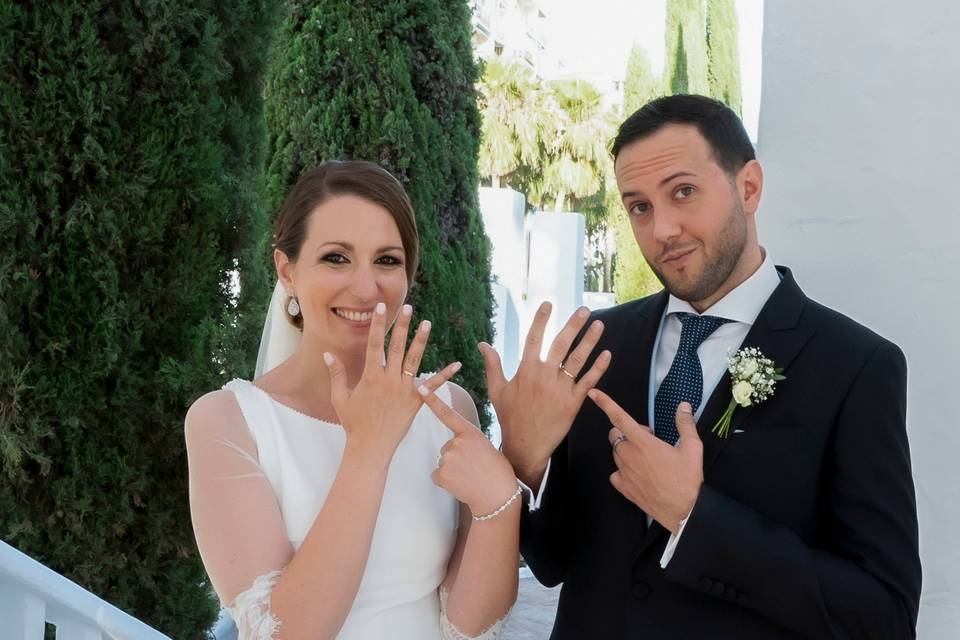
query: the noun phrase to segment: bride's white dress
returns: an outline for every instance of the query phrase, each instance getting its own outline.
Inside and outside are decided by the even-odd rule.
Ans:
[[[223,517],[238,520],[240,511],[250,518],[261,512],[277,523],[276,510],[282,518],[282,531],[258,532],[256,523],[248,522],[253,539],[284,539],[290,544],[286,550],[264,550],[258,566],[219,579],[210,573],[222,600],[225,593],[237,594],[228,604],[242,638],[265,640],[275,634],[277,621],[269,614],[269,594],[284,567],[276,565],[298,550],[324,502],[337,473],[344,450],[345,433],[339,425],[315,419],[281,403],[250,382],[236,379],[224,386],[235,395],[248,433],[207,434],[206,443],[191,444],[191,506],[195,515],[206,507],[232,510]],[[441,640],[461,638],[442,614],[438,591],[457,537],[459,505],[455,498],[430,481],[442,445],[453,436],[425,405],[418,413],[391,462],[368,561],[356,599],[337,639],[342,640]],[[230,482],[244,483],[245,504],[225,507],[216,503],[219,485],[222,495],[236,496],[238,487]],[[489,640],[500,636],[502,621],[479,637]],[[450,389],[446,384],[436,394],[450,405]],[[215,549],[203,551],[205,563],[217,562]],[[203,460],[204,451],[222,461]],[[225,457],[234,461],[225,467],[222,462]],[[207,536],[223,535],[224,530]]]

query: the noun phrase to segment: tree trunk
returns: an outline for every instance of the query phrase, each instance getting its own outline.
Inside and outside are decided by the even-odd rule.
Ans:
[[[613,290],[612,283],[613,274],[612,273],[612,259],[615,248],[615,239],[612,227],[608,226],[605,230],[605,243],[603,255],[603,292],[610,292]]]

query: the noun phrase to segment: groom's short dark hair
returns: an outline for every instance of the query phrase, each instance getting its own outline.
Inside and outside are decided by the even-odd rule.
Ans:
[[[748,162],[755,159],[755,151],[741,120],[734,111],[721,102],[704,96],[683,94],[662,97],[649,102],[631,115],[621,124],[611,147],[611,152],[615,160],[626,145],[655,133],[668,124],[693,124],[708,143],[719,166],[729,175],[735,175]]]

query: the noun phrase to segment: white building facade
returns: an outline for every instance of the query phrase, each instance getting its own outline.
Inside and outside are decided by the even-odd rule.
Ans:
[[[960,132],[955,105],[960,102],[959,5],[949,0],[914,3],[886,0],[869,3],[814,2],[767,2],[765,8],[762,102],[759,126],[759,155],[766,172],[765,193],[759,214],[760,237],[780,264],[790,264],[806,294],[858,320],[900,345],[908,360],[908,425],[919,514],[921,551],[924,572],[918,635],[922,640],[956,639],[960,621],[960,495],[960,421],[957,409],[960,301],[960,179]]]

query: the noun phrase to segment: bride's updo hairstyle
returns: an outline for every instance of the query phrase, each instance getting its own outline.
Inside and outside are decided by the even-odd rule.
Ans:
[[[352,195],[383,207],[392,216],[399,230],[405,256],[405,269],[409,287],[412,283],[418,266],[419,243],[413,207],[400,182],[389,172],[375,163],[359,160],[333,160],[304,172],[290,191],[280,210],[274,226],[273,242],[275,248],[281,250],[293,263],[297,260],[307,236],[309,216],[321,205],[336,196]],[[295,317],[286,314],[289,321],[299,329],[303,328],[302,314]],[[282,306],[285,310],[289,302],[289,297]]]

